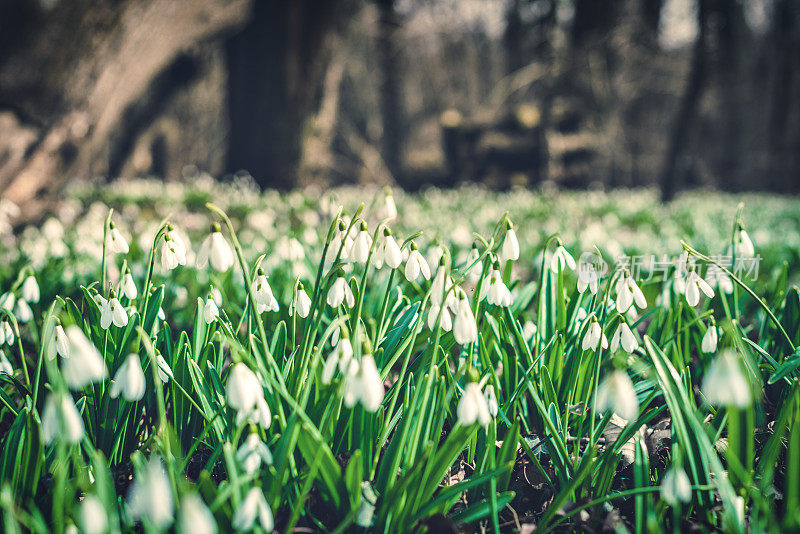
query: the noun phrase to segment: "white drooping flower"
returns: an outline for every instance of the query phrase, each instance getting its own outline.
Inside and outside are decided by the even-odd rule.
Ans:
[[[40,288],[35,278],[31,275],[29,275],[22,284],[20,295],[22,299],[28,302],[35,303],[39,302],[40,298]]]
[[[550,265],[551,271],[556,274],[566,267],[573,271],[576,269],[576,262],[572,256],[563,246],[559,240],[559,242],[556,249],[551,258]]]
[[[202,500],[197,494],[187,494],[182,499],[181,508],[178,523],[178,530],[179,534],[217,534],[218,527],[214,516]]]
[[[271,532],[274,528],[274,520],[272,512],[260,487],[254,487],[249,490],[247,495],[234,514],[232,521],[233,528],[237,530],[248,531],[252,529],[257,518],[261,527],[267,532]]]
[[[23,298],[19,298],[16,303],[14,314],[19,322],[26,323],[33,319],[33,312],[28,303]]]
[[[127,297],[128,299],[133,300],[137,298],[138,292],[130,270],[126,270],[126,271],[122,278],[120,286],[120,294]]]
[[[237,411],[237,423],[241,424],[247,420],[253,421],[265,427],[269,426],[271,415],[269,408],[264,398],[264,392],[258,377],[243,363],[237,363],[232,366],[227,385],[226,399],[229,406]]]
[[[397,211],[395,201],[392,192],[391,188],[387,188],[385,192],[383,205],[378,209],[378,215],[380,219],[394,219],[397,215]]]
[[[185,265],[187,260],[186,257],[187,249],[183,240],[177,232],[169,226],[165,235],[161,248],[161,263],[164,270],[170,270],[174,269],[179,265]]]
[[[162,530],[169,526],[173,521],[173,497],[169,479],[162,465],[161,458],[152,455],[146,466],[135,478],[128,497],[129,512],[132,518],[142,520]]]
[[[232,249],[222,234],[219,224],[215,223],[210,234],[205,239],[202,243],[197,256],[197,268],[203,268],[208,264],[217,271],[224,272],[231,268],[234,264],[235,260]]]
[[[455,317],[453,327],[453,332],[456,342],[462,345],[477,341],[478,337],[476,321],[469,302],[466,295],[462,290],[458,289],[459,293],[458,300],[456,306]]]
[[[493,385],[490,384],[486,386],[484,391],[484,395],[486,399],[489,412],[492,417],[496,417],[499,412],[499,407]]]
[[[341,338],[336,345],[334,351],[328,357],[323,367],[321,379],[323,384],[329,384],[332,380],[337,367],[344,374],[349,368],[353,353],[352,345],[349,339],[345,338]]]
[[[755,251],[754,246],[748,234],[741,225],[738,225],[734,237],[733,248],[736,258],[749,259],[755,257]]]
[[[717,348],[718,340],[718,334],[717,327],[712,323],[707,329],[702,339],[701,344],[701,350],[705,353],[712,353],[716,352]]]
[[[336,308],[344,302],[348,308],[352,308],[355,304],[354,296],[345,278],[341,276],[339,276],[329,290],[327,296],[327,304],[333,308]]]
[[[341,261],[345,261],[348,259],[347,254],[351,246],[352,241],[347,232],[347,227],[343,220],[339,220],[337,227],[331,240],[327,251],[325,260],[328,265],[336,259],[336,255],[338,254]],[[341,248],[341,253],[339,254],[339,252]]]
[[[348,366],[343,387],[344,394],[343,399],[346,406],[351,408],[359,401],[366,411],[371,413],[377,411],[383,401],[385,393],[383,382],[372,355],[364,354],[359,361],[351,360]]]
[[[602,346],[603,349],[607,349],[609,345],[606,337],[600,325],[596,319],[593,319],[587,330],[587,331],[582,340],[582,350],[597,350],[597,346]]]
[[[125,327],[128,323],[128,317],[124,308],[112,291],[111,298],[101,304],[101,318],[100,323],[102,328],[106,330],[109,328],[112,323],[118,327]]]
[[[621,347],[625,352],[632,353],[639,348],[638,342],[634,334],[626,322],[621,321],[614,333],[611,340],[610,349],[614,353]]]
[[[693,307],[699,303],[700,295],[701,290],[708,298],[714,297],[714,292],[710,285],[693,270],[688,273],[686,282],[685,295],[686,302]]]
[[[686,503],[691,501],[692,494],[691,483],[688,476],[683,469],[674,465],[665,473],[660,486],[660,492],[661,498],[671,506],[676,506],[682,502]]]
[[[464,392],[457,406],[457,415],[459,424],[466,426],[472,425],[476,422],[485,427],[490,423],[492,417],[487,400],[482,392],[478,383],[470,382],[465,387]]]
[[[356,235],[351,246],[348,255],[351,260],[362,264],[366,263],[369,256],[369,251],[372,244],[372,239],[367,229],[367,224],[363,221],[361,221],[360,229]]]
[[[710,266],[707,271],[706,277],[705,278],[707,283],[711,286],[716,288],[723,293],[728,294],[733,293],[734,288],[732,280],[725,271],[714,266]]]
[[[91,383],[100,381],[106,378],[107,372],[105,363],[98,350],[79,327],[72,325],[65,329],[68,342],[69,357],[64,359],[62,365],[62,375],[69,387],[74,390],[80,389]]]
[[[490,276],[490,284],[486,293],[486,298],[488,303],[494,305],[505,307],[511,306],[513,303],[513,299],[510,291],[504,283],[498,270],[495,268]]]
[[[452,330],[452,319],[448,305],[443,308],[439,307],[436,303],[432,303],[428,315],[427,325],[429,329],[433,331],[436,326],[436,323],[438,319],[439,321],[439,325],[442,330],[448,332]],[[441,319],[439,320],[439,316],[441,312]]]
[[[158,352],[156,352],[156,359],[157,369],[159,376],[160,380],[164,383],[168,383],[170,379],[174,378],[173,373],[168,364],[162,355]]]
[[[82,419],[70,396],[66,394],[56,393],[51,393],[46,400],[41,419],[42,431],[42,436],[46,444],[50,444],[57,438],[61,439],[67,444],[76,444],[82,439],[84,427]]]
[[[127,241],[112,221],[109,224],[108,238],[107,247],[113,252],[119,254],[127,254],[129,251],[129,246]]]
[[[531,320],[527,320],[523,325],[522,333],[523,337],[527,340],[532,340],[536,334],[538,330],[537,325]]]
[[[80,506],[81,518],[81,529],[84,534],[102,534],[108,531],[108,517],[106,508],[97,496],[90,494],[85,496]]]
[[[290,306],[289,314],[293,316],[296,309],[298,315],[302,318],[307,317],[310,312],[312,302],[309,296],[301,284],[299,284],[297,290],[295,301],[292,306]]]
[[[4,373],[9,375],[13,375],[14,370],[12,365],[8,359],[4,351],[0,349],[0,374]]]
[[[603,412],[610,410],[629,422],[638,417],[639,407],[639,402],[632,382],[626,371],[619,370],[614,370],[605,378],[598,388],[596,402],[596,406],[598,410]]]
[[[475,281],[479,279],[483,269],[483,265],[482,261],[479,261],[480,257],[480,253],[476,244],[473,244],[467,257],[464,268],[469,269],[468,274],[469,279]]]
[[[518,240],[512,224],[509,220],[507,223],[507,228],[502,246],[501,254],[503,261],[518,260],[520,255],[520,249]]]
[[[268,282],[267,278],[262,269],[253,284],[256,304],[256,308],[258,315],[267,311],[271,311],[275,312],[279,311],[279,305]]]
[[[252,474],[259,470],[262,464],[269,465],[273,462],[272,454],[266,444],[262,441],[257,433],[251,432],[248,436],[238,450],[236,456],[237,460],[247,474]]]
[[[577,289],[580,294],[584,293],[588,287],[592,295],[596,294],[599,288],[599,277],[597,271],[592,263],[582,261],[578,266],[577,277]]]
[[[206,324],[210,324],[219,318],[219,309],[216,303],[213,298],[208,297],[205,302],[203,312],[203,317]]]
[[[15,335],[13,329],[8,321],[0,321],[0,346],[4,343],[11,345],[15,342]]]
[[[410,245],[410,250],[408,258],[406,262],[405,271],[405,276],[408,281],[416,281],[422,273],[422,275],[425,280],[429,280],[431,277],[430,267],[427,261],[417,248],[416,244],[412,241]]]
[[[0,306],[10,312],[12,312],[16,301],[16,298],[14,294],[10,292],[7,292],[0,296]]]
[[[616,285],[616,291],[617,295],[616,302],[616,308],[619,314],[625,313],[633,303],[640,309],[646,309],[647,303],[643,293],[631,276],[629,272],[625,269],[618,279]]]
[[[388,227],[384,227],[383,231],[371,258],[371,262],[378,270],[385,264],[391,268],[396,269],[402,262],[402,253],[400,247]]]
[[[702,383],[701,390],[707,401],[712,405],[727,406],[735,406],[741,408],[747,408],[752,403],[752,393],[750,385],[735,352],[729,351],[724,351],[711,362]]]
[[[144,396],[146,384],[144,374],[138,354],[129,354],[118,370],[110,387],[109,394],[111,398],[116,398],[121,394],[128,402],[135,402],[141,400]]]

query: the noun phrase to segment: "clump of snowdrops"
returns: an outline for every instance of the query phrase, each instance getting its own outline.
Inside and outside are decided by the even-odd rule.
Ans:
[[[538,531],[620,524],[637,532],[698,526],[703,529],[770,531],[800,528],[800,293],[787,266],[757,295],[743,280],[689,243],[675,243],[684,253],[665,275],[640,279],[624,268],[608,272],[575,257],[555,234],[544,240],[538,258],[524,257],[518,235],[526,232],[503,213],[488,233],[471,235],[468,247],[451,247],[443,238],[423,255],[420,231],[397,235],[398,208],[390,193],[349,213],[338,207],[314,248],[288,244],[297,269],[291,274],[270,271],[272,249],[246,256],[236,226],[222,209],[208,203],[207,232],[194,251],[180,228],[165,218],[147,238],[144,260],[128,264],[133,237],[107,211],[94,281],[47,303],[40,297],[42,277],[33,264],[24,266],[0,298],[0,440],[0,521],[5,532],[164,532],[291,531],[298,526],[320,531],[429,532],[432,518],[512,532],[534,522]],[[756,249],[737,213],[727,249],[734,257],[754,257]],[[187,326],[175,328],[164,311],[180,293]],[[524,282],[515,275],[519,262],[538,262],[538,276]]]

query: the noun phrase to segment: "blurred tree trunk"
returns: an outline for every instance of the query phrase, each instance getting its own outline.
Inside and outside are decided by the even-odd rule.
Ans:
[[[678,179],[679,174],[678,169],[679,163],[689,137],[690,131],[706,81],[707,57],[707,47],[710,0],[698,0],[698,35],[695,42],[691,62],[690,72],[685,89],[680,101],[678,111],[673,124],[668,142],[668,146],[662,166],[659,181],[661,192],[661,199],[665,202],[673,199],[679,186]]]
[[[229,72],[228,106],[231,130],[227,166],[229,172],[247,170],[261,186],[288,188],[297,184],[304,125],[311,110],[317,88],[324,73],[324,47],[329,30],[334,27],[340,1],[288,0],[256,0],[250,21],[243,30],[228,40],[226,47]]]
[[[401,92],[402,78],[397,36],[400,26],[399,16],[395,11],[395,0],[376,0],[379,14],[377,49],[381,80],[380,104],[382,121],[381,151],[385,164],[394,180],[402,182],[403,165],[402,161],[405,136],[405,124],[404,109]]]
[[[722,139],[722,150],[720,164],[715,167],[719,176],[719,186],[736,191],[741,188],[741,162],[743,129],[743,75],[745,71],[743,49],[749,39],[742,6],[738,0],[718,0],[716,12],[718,16],[717,25],[717,41],[719,52],[719,60],[718,71],[720,75]]]
[[[604,40],[613,28],[618,18],[618,9],[620,4],[619,0],[574,0],[574,12],[571,30],[571,39],[573,47],[579,47],[597,40]]]

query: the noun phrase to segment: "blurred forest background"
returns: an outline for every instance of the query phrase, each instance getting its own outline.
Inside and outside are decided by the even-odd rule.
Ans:
[[[282,188],[347,183],[396,184],[412,190],[428,184],[448,186],[474,180],[495,188],[550,185],[566,188],[658,186],[667,200],[681,189],[700,186],[732,190],[758,189],[791,194],[800,192],[800,0],[0,0],[0,191],[30,213],[42,207],[68,179],[154,175],[173,180],[203,171],[220,177],[248,172],[261,186]]]

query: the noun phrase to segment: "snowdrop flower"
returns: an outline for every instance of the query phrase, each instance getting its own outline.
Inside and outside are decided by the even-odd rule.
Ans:
[[[686,284],[685,294],[686,302],[693,307],[699,303],[700,295],[701,290],[708,298],[712,298],[714,296],[714,292],[710,285],[693,270],[688,273]]]
[[[621,321],[614,333],[610,345],[610,350],[615,353],[621,346],[624,351],[628,353],[632,353],[639,348],[638,342],[635,336],[626,322]]]
[[[614,370],[605,378],[598,388],[596,402],[597,409],[604,412],[610,410],[629,422],[638,416],[639,404],[632,381],[626,372],[621,370]]]
[[[14,370],[4,351],[0,350],[0,373],[4,373],[9,375],[13,375]]]
[[[203,501],[197,494],[187,494],[182,499],[181,509],[178,524],[178,530],[179,534],[216,534],[218,529],[215,518]]]
[[[12,345],[15,339],[15,335],[11,326],[8,321],[2,321],[0,324],[0,345],[7,343],[8,345]]]
[[[439,326],[444,331],[448,332],[452,330],[452,318],[448,306],[444,306],[443,309],[435,303],[432,303],[428,315],[427,326],[432,332],[436,327],[437,320],[439,320]],[[441,319],[438,318],[441,312]]]
[[[716,352],[717,348],[718,340],[718,334],[717,327],[712,323],[708,327],[702,339],[701,344],[701,350],[705,353],[712,353]]]
[[[339,276],[328,292],[327,297],[327,304],[333,308],[336,308],[345,302],[348,308],[352,308],[355,304],[355,300],[352,292],[347,282],[344,277]]]
[[[14,306],[16,299],[13,293],[7,292],[0,296],[0,306],[10,312],[13,311]]]
[[[445,265],[446,261],[443,256],[438,262],[438,267],[431,284],[430,297],[432,303],[438,307],[442,306],[445,296],[445,292],[449,289],[452,284],[451,280],[446,286],[449,276]]]
[[[110,387],[109,394],[111,398],[117,398],[121,394],[128,402],[136,402],[143,398],[145,390],[145,378],[138,354],[129,354],[118,370]]]
[[[617,297],[616,302],[616,308],[619,314],[627,311],[633,302],[639,308],[644,310],[647,306],[647,302],[642,292],[627,270],[624,270],[617,281],[616,286]]]
[[[256,472],[261,467],[262,463],[266,465],[270,465],[273,459],[270,451],[266,444],[261,440],[257,433],[250,433],[238,450],[236,456],[237,460],[242,466],[246,473],[251,474]]]
[[[168,364],[162,355],[158,352],[156,352],[156,359],[157,369],[159,376],[160,380],[164,383],[168,383],[170,379],[174,377],[173,373]]]
[[[108,518],[105,506],[102,503],[95,495],[90,494],[85,496],[81,504],[81,526],[83,534],[102,534],[107,531],[108,525]]]
[[[254,525],[257,518],[260,525],[265,531],[270,532],[274,529],[274,520],[272,512],[263,494],[262,490],[258,486],[250,489],[247,495],[234,514],[232,521],[233,529],[247,531],[249,531]]]
[[[498,415],[499,409],[498,402],[495,393],[493,385],[490,384],[485,387],[484,395],[486,399],[490,415],[494,418]]]
[[[465,268],[469,268],[468,276],[471,280],[476,281],[479,279],[483,269],[483,265],[481,261],[479,261],[480,253],[476,244],[473,244],[467,257],[465,264]]]
[[[235,261],[232,249],[221,233],[221,228],[218,223],[214,223],[211,232],[202,243],[197,256],[197,268],[203,268],[210,263],[211,267],[220,272],[225,272],[233,266]]]
[[[604,350],[608,348],[608,341],[600,325],[596,319],[593,319],[582,341],[582,351],[590,350],[595,351],[600,344]]]
[[[179,265],[185,265],[187,260],[186,257],[187,249],[180,235],[169,225],[161,247],[161,262],[164,270],[170,270],[174,269]]]
[[[492,418],[486,398],[482,392],[478,383],[470,382],[465,387],[464,392],[457,406],[457,415],[459,424],[465,426],[469,426],[477,422],[484,427],[488,425]]]
[[[351,260],[362,264],[366,263],[372,243],[372,239],[367,229],[367,224],[363,221],[360,222],[360,229],[353,241],[350,249],[348,255]]]
[[[352,240],[347,233],[347,227],[343,220],[338,220],[337,229],[334,233],[334,235],[329,244],[328,251],[326,255],[326,263],[331,263],[336,259],[336,255],[339,254],[339,258],[342,262],[347,260],[347,254],[352,244]]]
[[[28,303],[23,298],[19,298],[16,303],[14,314],[20,322],[25,323],[29,322],[33,317],[33,313]]]
[[[91,383],[100,381],[106,378],[107,372],[105,363],[98,350],[79,327],[72,325],[65,329],[68,342],[68,349],[69,357],[64,359],[61,371],[68,386],[74,390],[79,390]]]
[[[589,262],[582,262],[578,265],[577,278],[577,289],[579,293],[583,294],[586,290],[588,288],[591,294],[595,296],[599,288],[599,276],[593,264]]]
[[[351,360],[347,372],[344,385],[344,403],[348,408],[352,408],[359,401],[366,411],[371,413],[377,411],[383,400],[385,392],[383,382],[372,355],[364,354],[360,361]]]
[[[754,246],[749,236],[741,224],[739,224],[735,233],[733,247],[734,253],[737,258],[749,259],[755,257],[755,251]]]
[[[392,192],[391,188],[387,187],[385,191],[384,200],[383,206],[379,210],[378,214],[380,219],[392,219],[397,216],[397,212],[396,205]]]
[[[206,324],[210,324],[216,320],[219,316],[219,310],[217,305],[213,298],[210,296],[206,300],[203,311],[203,317]]]
[[[51,444],[57,437],[70,444],[77,444],[82,437],[84,428],[82,419],[70,396],[65,394],[51,393],[46,400],[41,419],[43,438],[46,444]]]
[[[491,276],[491,282],[486,294],[487,302],[491,304],[504,307],[508,307],[512,305],[513,299],[510,291],[503,282],[498,270],[495,268]]]
[[[402,263],[402,253],[400,247],[391,232],[390,228],[384,227],[383,231],[380,238],[380,242],[373,254],[371,261],[374,266],[378,269],[382,268],[384,263],[394,270]]]
[[[101,327],[106,331],[112,323],[118,327],[125,327],[128,323],[128,317],[124,307],[123,307],[113,291],[112,290],[111,297],[101,305]]]
[[[722,293],[729,294],[733,293],[734,288],[733,283],[728,274],[712,265],[708,268],[705,280],[710,286],[718,288]]]
[[[520,255],[519,243],[511,221],[507,221],[507,228],[503,242],[501,255],[504,261],[513,260],[518,260]]]
[[[523,325],[522,334],[524,338],[530,340],[537,334],[538,328],[536,324],[531,320],[527,320]]]
[[[48,347],[47,355],[50,360],[54,359],[57,354],[63,358],[69,358],[69,341],[63,327],[59,322],[53,329],[53,338]]]
[[[311,306],[311,300],[304,288],[302,284],[298,284],[295,302],[290,307],[289,314],[293,316],[296,309],[298,315],[302,318],[307,317],[310,312]]]
[[[250,412],[241,411],[237,413],[236,424],[241,425],[248,423],[266,428],[270,428],[272,415],[268,404],[267,404],[263,395],[256,399],[256,404]]]
[[[681,502],[690,502],[692,494],[691,483],[687,475],[683,469],[674,465],[665,473],[660,486],[660,492],[661,498],[671,506],[676,506]]]
[[[330,383],[337,367],[343,373],[348,370],[353,354],[352,344],[348,338],[341,338],[336,345],[334,351],[330,354],[323,367],[322,376],[322,383],[326,385]]]
[[[130,514],[133,519],[140,519],[150,523],[158,529],[166,529],[173,521],[173,498],[169,480],[159,457],[152,455],[144,470],[137,474],[129,494],[128,502]]]
[[[229,406],[238,412],[236,417],[240,424],[254,414],[258,416],[262,424],[266,418],[267,424],[271,415],[264,399],[264,392],[257,376],[243,363],[237,363],[232,366],[228,381],[226,393],[226,399]]]
[[[259,273],[254,283],[254,289],[257,313],[260,314],[269,311],[277,312],[279,309],[279,305],[273,294],[272,290],[264,273],[263,269],[259,268]]]
[[[35,303],[39,302],[40,298],[40,289],[38,284],[35,278],[31,275],[29,275],[22,284],[21,289],[21,297],[24,301]]]
[[[405,269],[405,276],[408,281],[416,281],[421,273],[425,280],[429,280],[431,277],[430,267],[427,261],[417,248],[416,244],[412,241],[410,245],[410,250]]]
[[[99,293],[95,290],[93,288],[92,298],[96,305],[101,309],[107,305],[107,299],[106,299]]]
[[[127,297],[130,301],[136,299],[138,292],[130,270],[126,268],[126,271],[121,281],[120,288],[120,294]]]
[[[477,341],[478,336],[477,329],[477,325],[469,302],[464,291],[459,289],[459,295],[456,307],[455,318],[453,327],[453,331],[456,342],[462,345]]]
[[[556,274],[566,267],[573,271],[576,269],[576,262],[572,256],[563,246],[559,239],[557,247],[551,258],[550,265],[551,271]]]
[[[112,252],[119,254],[127,254],[129,251],[129,246],[127,240],[122,235],[115,225],[113,221],[109,222],[108,240],[107,245]]]
[[[711,405],[732,406],[747,408],[752,402],[752,393],[749,382],[743,371],[736,353],[729,351],[724,351],[711,362],[701,385],[701,391]]]

